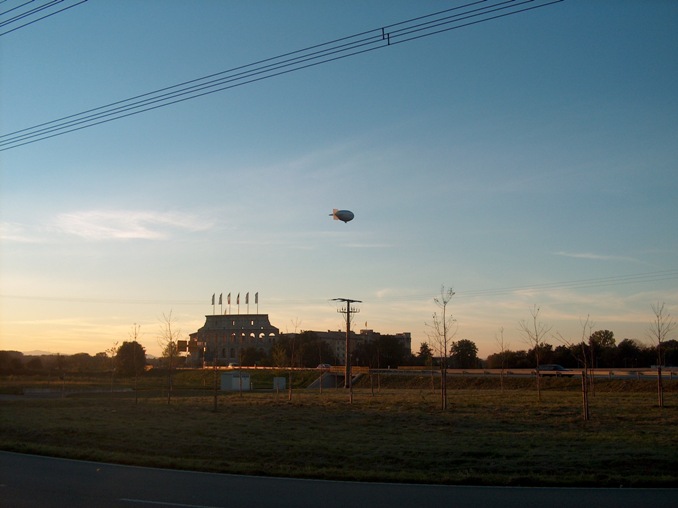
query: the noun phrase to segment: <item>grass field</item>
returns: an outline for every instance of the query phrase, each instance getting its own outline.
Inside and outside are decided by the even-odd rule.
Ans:
[[[500,392],[497,379],[450,380],[449,410],[439,411],[439,393],[431,389],[429,378],[397,380],[385,376],[378,382],[364,378],[355,390],[352,405],[344,389],[317,391],[295,389],[289,401],[287,392],[219,393],[216,412],[208,378],[181,382],[169,405],[166,394],[149,386],[142,392],[90,393],[51,398],[11,397],[0,400],[0,449],[118,463],[219,472],[351,480],[501,485],[678,486],[678,392],[674,382],[667,387],[664,409],[657,408],[653,382],[598,381],[591,403],[591,421],[583,421],[577,380],[547,379],[539,404],[531,380],[513,380]],[[0,380],[6,392],[13,380]]]

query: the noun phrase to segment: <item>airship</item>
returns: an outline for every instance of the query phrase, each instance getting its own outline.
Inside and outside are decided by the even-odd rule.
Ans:
[[[354,213],[348,210],[343,210],[333,209],[333,211],[330,215],[335,220],[340,220],[346,223],[354,219]]]

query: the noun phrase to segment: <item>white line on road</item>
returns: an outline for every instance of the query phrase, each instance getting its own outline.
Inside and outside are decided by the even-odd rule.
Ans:
[[[221,507],[202,505],[187,504],[158,501],[138,499],[121,498],[120,501],[124,502],[142,504],[158,505],[167,506],[186,508],[224,508]]]

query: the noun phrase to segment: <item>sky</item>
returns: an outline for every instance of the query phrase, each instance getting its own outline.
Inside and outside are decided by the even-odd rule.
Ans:
[[[446,310],[456,318],[456,339],[473,339],[482,357],[498,351],[501,337],[510,350],[528,349],[519,327],[538,306],[540,321],[551,328],[548,343],[580,338],[587,316],[596,328],[648,343],[653,304],[664,302],[673,317],[678,314],[678,2],[670,0],[569,0],[559,3],[390,46],[251,83],[0,152],[0,350],[98,353],[130,338],[135,323],[147,353],[158,355],[161,324],[170,313],[183,337],[199,329],[211,313],[266,313],[281,332],[346,329],[335,297],[361,300],[352,328],[388,333],[411,332],[414,353],[429,336],[442,286],[456,291]],[[0,36],[0,134],[5,134],[211,74],[466,4],[460,1],[267,1],[91,0]],[[331,220],[332,208],[353,210],[356,219],[348,223]],[[212,294],[223,295],[224,306],[211,306]]]

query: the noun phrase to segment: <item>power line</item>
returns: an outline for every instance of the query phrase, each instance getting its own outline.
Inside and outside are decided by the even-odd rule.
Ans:
[[[502,296],[526,292],[539,292],[551,290],[600,288],[631,284],[644,284],[678,279],[678,269],[653,272],[614,276],[599,278],[581,279],[569,281],[560,281],[516,286],[481,289],[455,290],[455,298],[473,298]],[[432,300],[436,294],[417,292],[419,293],[397,294],[371,299],[368,303],[405,303],[415,301],[423,301]]]
[[[577,289],[584,289],[599,288],[630,284],[644,284],[661,281],[678,279],[678,270],[671,270],[651,273],[588,279],[537,284],[530,285],[480,290],[469,290],[465,291],[461,290],[457,292],[457,296],[461,298],[469,298],[499,296],[524,292],[536,292],[550,290]]]
[[[0,36],[3,36],[19,29],[25,27],[86,2],[88,0],[80,0],[73,4],[67,5],[57,10],[55,10],[35,19],[29,19],[35,15],[63,3],[66,0],[51,0],[46,3],[25,11],[21,11],[22,8],[32,3],[34,0],[29,1],[0,13],[0,29],[22,21],[28,19],[25,23],[0,33]],[[13,16],[6,20],[2,20],[2,16],[6,15],[15,11],[20,11],[11,15]]]
[[[378,28],[255,62],[166,87],[46,122],[0,136],[0,152],[141,113],[300,70],[418,39],[559,3],[564,0],[488,0],[477,0],[463,5]]]
[[[469,298],[501,296],[524,292],[536,292],[550,290],[599,288],[630,284],[644,284],[678,279],[678,270],[665,270],[661,271],[599,278],[582,279],[570,281],[563,281],[497,288],[461,290],[456,291],[456,298]],[[397,301],[428,300],[433,298],[431,294],[420,295],[399,296],[380,300]]]

